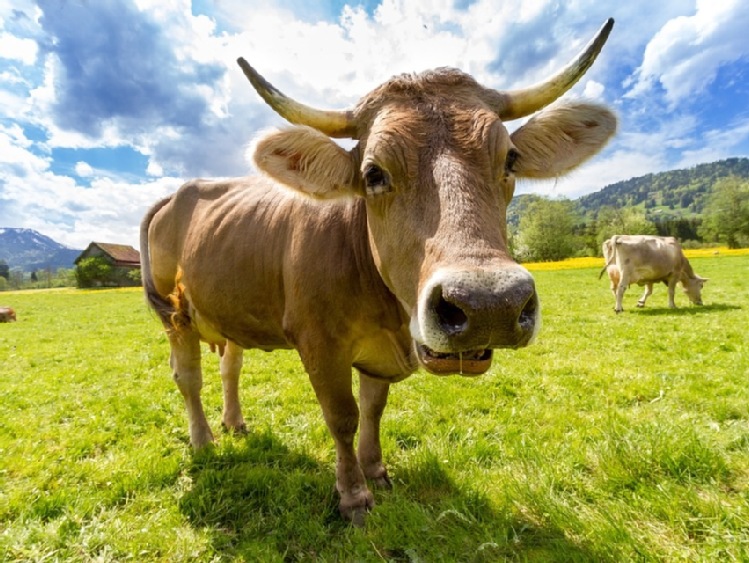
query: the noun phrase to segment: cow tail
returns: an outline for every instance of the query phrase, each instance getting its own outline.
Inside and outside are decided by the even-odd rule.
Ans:
[[[599,274],[598,280],[600,280],[607,268],[615,262],[616,256],[616,251],[617,237],[615,236],[610,239],[611,241],[611,246],[613,249],[611,256]]]
[[[600,280],[605,272],[609,266],[613,264],[615,260],[615,256],[614,254],[604,266],[599,274],[598,280],[599,279]]]
[[[155,216],[165,205],[171,201],[171,197],[166,197],[154,205],[148,212],[141,223],[140,234],[141,262],[141,277],[147,304],[156,312],[165,327],[169,330],[178,330],[190,324],[190,320],[187,308],[187,302],[184,298],[184,287],[180,279],[182,274],[181,269],[177,272],[174,291],[165,299],[156,289],[151,270],[148,235],[151,222]]]

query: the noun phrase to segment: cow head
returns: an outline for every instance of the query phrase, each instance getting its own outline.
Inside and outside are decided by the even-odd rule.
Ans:
[[[694,274],[694,277],[683,277],[681,281],[684,291],[692,303],[696,305],[704,305],[701,296],[701,292],[704,285],[708,280],[707,278],[703,278]]]
[[[614,24],[610,19],[577,59],[551,79],[528,89],[502,92],[483,87],[465,73],[452,69],[440,69],[422,74],[397,76],[363,97],[352,110],[336,112],[316,110],[289,99],[261,77],[243,58],[238,61],[250,82],[276,112],[298,126],[270,134],[258,142],[255,154],[257,167],[284,184],[318,199],[358,196],[366,201],[370,246],[381,277],[410,317],[411,334],[420,360],[433,373],[480,374],[489,368],[493,348],[526,346],[539,326],[539,304],[531,274],[512,260],[507,250],[506,208],[513,195],[516,178],[551,178],[566,173],[600,150],[616,129],[616,118],[606,107],[585,103],[569,103],[544,110],[510,135],[502,122],[527,116],[555,101],[576,82],[592,64]],[[348,153],[329,137],[356,139],[357,145]]]

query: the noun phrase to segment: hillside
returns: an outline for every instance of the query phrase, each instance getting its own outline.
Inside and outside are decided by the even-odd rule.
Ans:
[[[733,175],[749,180],[749,158],[732,158],[726,160],[698,165],[692,168],[669,171],[656,174],[650,174],[609,185],[597,192],[580,197],[578,201],[583,212],[595,216],[602,206],[625,207],[640,207],[646,210],[648,218],[656,222],[665,219],[695,218],[700,216],[713,185],[718,179]]]
[[[713,186],[717,180],[732,175],[749,180],[749,158],[731,158],[726,160],[702,164],[691,168],[668,171],[634,178],[605,186],[599,191],[583,196],[576,200],[583,215],[588,218],[595,218],[602,207],[607,206],[618,208],[625,207],[639,207],[645,211],[648,219],[656,223],[685,219],[690,220],[699,220]],[[523,194],[513,199],[508,209],[508,225],[516,227],[523,210],[536,196],[529,194]]]
[[[74,261],[82,251],[75,249],[71,249],[32,229],[6,228],[0,228],[0,261],[4,261],[10,268],[21,268],[27,272],[47,269],[70,268],[74,267]]]

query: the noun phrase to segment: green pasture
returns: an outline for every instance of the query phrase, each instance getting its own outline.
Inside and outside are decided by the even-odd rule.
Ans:
[[[438,377],[420,372],[393,387],[383,423],[384,454],[395,488],[375,491],[377,505],[363,529],[354,528],[339,519],[334,488],[334,449],[306,376],[294,352],[248,352],[240,391],[250,432],[238,436],[219,433],[221,389],[216,355],[205,357],[204,401],[219,439],[216,446],[194,455],[189,447],[184,406],[170,375],[167,340],[138,290],[0,292],[0,304],[15,307],[19,322],[0,325],[0,561],[392,561],[749,561],[749,257],[716,256],[691,260],[696,272],[710,279],[703,294],[705,307],[693,307],[678,289],[676,310],[666,309],[666,286],[657,286],[645,310],[634,308],[641,289],[633,286],[625,296],[625,312],[615,316],[607,280],[598,280],[598,268],[534,272],[542,302],[543,324],[537,343],[520,351],[497,351],[491,372],[478,378]]]

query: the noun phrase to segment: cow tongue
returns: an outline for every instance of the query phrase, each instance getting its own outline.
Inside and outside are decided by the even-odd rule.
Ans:
[[[434,351],[422,344],[416,344],[416,351],[420,362],[425,369],[434,374],[440,375],[457,374],[469,376],[470,375],[479,375],[484,373],[489,369],[492,359],[492,349],[472,350],[459,353],[444,353]]]

